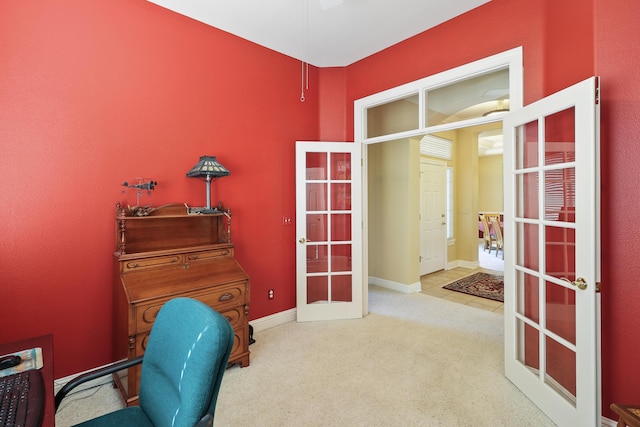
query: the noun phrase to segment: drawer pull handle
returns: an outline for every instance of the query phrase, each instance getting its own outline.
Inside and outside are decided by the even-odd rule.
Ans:
[[[229,300],[233,299],[233,295],[230,293],[225,293],[219,297],[219,301],[229,301]]]
[[[198,256],[197,255],[193,255],[188,258],[191,260],[197,260],[198,258]]]
[[[226,249],[224,252],[223,250],[223,255],[228,255],[229,253],[228,249],[227,251]]]

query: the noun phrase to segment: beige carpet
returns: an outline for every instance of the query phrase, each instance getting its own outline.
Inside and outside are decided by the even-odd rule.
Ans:
[[[257,343],[251,346],[251,365],[246,368],[233,367],[226,372],[219,397],[215,421],[216,426],[523,426],[553,426],[551,422],[503,376],[503,319],[500,315],[417,293],[410,296],[372,286],[370,290],[370,315],[358,320],[302,323],[292,322],[256,333]],[[71,402],[57,414],[56,424],[63,427],[79,421],[75,416],[91,406],[93,397]]]

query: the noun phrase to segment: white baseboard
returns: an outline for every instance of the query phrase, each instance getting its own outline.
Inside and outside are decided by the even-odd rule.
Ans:
[[[615,427],[618,425],[616,421],[609,419],[603,416],[602,415],[601,426],[604,427]]]
[[[291,321],[296,321],[297,317],[297,313],[295,308],[291,309],[253,320],[249,322],[251,326],[253,326],[255,332],[261,331],[267,329],[287,323]]]
[[[474,269],[479,267],[479,262],[477,261],[472,261],[458,260],[451,262],[447,263],[446,267],[446,271],[454,268],[461,267],[470,269]]]
[[[98,378],[94,379],[80,385],[73,389],[73,393],[80,391],[89,389],[97,387],[106,384],[111,383],[113,380],[111,374]],[[70,375],[65,377],[54,380],[54,394],[58,392],[64,385],[73,379],[85,373],[93,370],[107,367],[113,364],[111,363],[99,367],[93,368],[89,370]]]
[[[380,286],[388,289],[407,294],[414,293],[422,291],[421,284],[419,281],[415,283],[411,284],[404,284],[380,278],[369,276],[368,281],[369,284]]]

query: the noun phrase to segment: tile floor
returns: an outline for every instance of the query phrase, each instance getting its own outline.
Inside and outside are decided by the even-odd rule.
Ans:
[[[499,255],[496,259],[494,252],[490,254],[483,250],[482,245],[479,245],[479,267],[476,269],[471,269],[460,267],[449,270],[438,271],[421,277],[422,291],[423,293],[455,302],[498,313],[503,313],[503,303],[498,301],[482,298],[444,289],[442,287],[454,281],[477,272],[485,272],[493,274],[503,274],[504,270],[504,264]]]

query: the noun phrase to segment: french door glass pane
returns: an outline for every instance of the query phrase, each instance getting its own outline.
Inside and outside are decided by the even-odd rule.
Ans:
[[[545,117],[545,165],[571,162],[575,160],[575,107],[570,108]]]
[[[320,180],[324,179],[328,176],[327,171],[327,153],[308,152],[306,155],[306,180]]]
[[[309,273],[328,272],[328,245],[319,245],[309,244],[307,247],[307,272]]]
[[[332,183],[332,189],[331,210],[351,210],[351,183]]]
[[[311,276],[307,278],[307,304],[327,301],[329,297],[328,292],[328,276]]]
[[[545,341],[546,355],[546,368],[545,383],[557,391],[559,395],[563,397],[570,403],[575,406],[576,398],[576,355],[574,351],[568,348],[551,338],[547,336]]]
[[[519,127],[516,134],[515,143],[516,165],[516,169],[521,169],[532,168],[538,166],[538,149],[539,145],[538,128],[538,121],[536,120],[525,124]]]
[[[575,345],[576,341],[576,298],[574,290],[547,281],[545,294],[546,302],[546,328],[570,343]]]
[[[351,153],[331,153],[331,180],[351,180]]]
[[[311,242],[325,242],[328,240],[327,217],[329,217],[325,214],[307,214],[307,240]]]
[[[566,168],[549,170],[545,172],[545,219],[553,221],[575,222],[575,167],[568,167]]]
[[[327,199],[326,195],[327,191],[327,183],[307,183],[307,211],[319,211],[327,209]]]
[[[539,304],[539,278],[534,276],[520,271],[518,273],[519,279],[516,286],[517,298],[517,306],[516,308],[518,313],[535,323],[538,324],[540,319]]]
[[[351,232],[351,214],[332,214],[331,217],[331,221],[332,241],[351,241],[352,237]]]
[[[469,78],[463,79],[451,84],[428,90],[425,97],[426,101],[426,126],[433,126],[481,117],[490,113],[507,112],[510,105],[509,82],[509,70],[505,68]],[[469,94],[479,94],[476,96],[469,96]]]
[[[352,299],[352,279],[351,275],[334,275],[331,279],[332,300],[335,301],[350,302]]]
[[[539,204],[538,200],[539,174],[538,172],[530,172],[517,175],[517,185],[516,189],[517,195],[517,202],[515,216],[523,218],[536,219],[539,217],[538,208]]]
[[[418,129],[419,125],[419,97],[417,93],[400,99],[367,109],[366,115],[367,131],[366,137],[370,138]]]
[[[517,360],[526,366],[530,368],[531,372],[539,375],[540,364],[539,349],[539,333],[537,329],[517,318],[517,339],[520,344],[517,348]]]
[[[539,269],[539,254],[538,225],[529,223],[516,223],[516,232],[517,240],[519,243],[516,247],[516,261],[517,265],[536,271]]]
[[[575,249],[575,229],[549,226],[545,227],[545,236],[546,242],[545,246],[546,256],[546,273],[557,278],[566,278],[571,280],[575,280],[575,264],[576,260]]]
[[[338,272],[351,271],[352,267],[352,257],[351,255],[352,247],[349,243],[344,245],[331,245],[332,261],[332,272]]]

